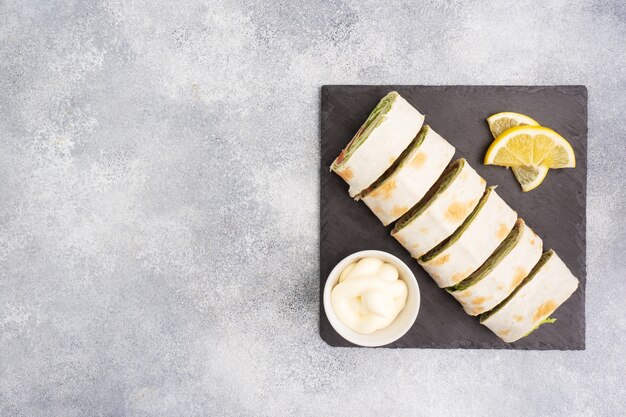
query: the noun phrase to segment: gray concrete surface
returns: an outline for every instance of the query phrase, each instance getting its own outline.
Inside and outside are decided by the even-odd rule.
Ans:
[[[626,413],[625,225],[626,6],[619,1],[482,2],[268,1],[0,1],[0,416],[318,416],[325,415],[498,416],[620,416]],[[587,351],[578,352],[536,352],[331,349],[318,337],[318,127],[320,86],[327,83],[486,84],[586,84],[589,89],[589,158]]]

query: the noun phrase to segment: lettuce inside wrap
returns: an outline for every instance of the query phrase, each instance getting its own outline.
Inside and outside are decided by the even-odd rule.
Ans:
[[[478,269],[465,279],[454,286],[446,288],[447,292],[461,291],[465,290],[480,281],[490,273],[512,250],[519,242],[521,237],[521,229],[524,223],[522,219],[518,219],[512,229],[504,240],[487,260]]]
[[[460,159],[451,163],[444,171],[441,176],[433,186],[429,190],[420,201],[398,220],[391,234],[397,234],[401,229],[405,227],[418,217],[435,201],[438,196],[446,190],[459,174],[462,170],[466,162],[465,159]]]
[[[352,154],[358,149],[360,145],[364,143],[373,130],[381,124],[385,116],[392,107],[394,103],[399,96],[398,92],[392,91],[382,98],[381,100],[370,114],[365,122],[360,128],[348,144],[334,161],[331,166],[331,170],[334,170],[338,168],[349,159]]]
[[[483,322],[496,313],[508,303],[524,286],[530,282],[541,269],[550,259],[553,256],[554,252],[553,250],[549,250],[544,253],[528,275],[507,298],[491,310],[484,313],[480,315],[480,322]]]
[[[365,197],[379,187],[400,168],[404,165],[409,158],[408,158],[414,151],[420,147],[424,140],[430,129],[429,125],[423,125],[413,141],[409,145],[400,155],[382,176],[360,194],[358,198],[363,198]]]
[[[465,220],[455,231],[452,235],[447,238],[420,258],[420,262],[424,263],[428,262],[436,257],[455,243],[462,235],[476,217],[486,203],[491,193],[495,188],[494,186],[487,188],[477,205],[469,216]]]

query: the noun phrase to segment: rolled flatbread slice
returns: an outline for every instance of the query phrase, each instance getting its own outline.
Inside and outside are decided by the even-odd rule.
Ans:
[[[488,187],[484,194],[474,210],[465,220],[461,226],[449,237],[430,251],[417,260],[441,288],[453,286],[459,283],[480,267],[506,237],[512,228],[517,218],[517,214],[495,193],[495,187]]]
[[[349,192],[350,196],[355,197],[373,183],[390,167],[416,136],[424,122],[424,116],[395,91],[389,93],[381,100],[349,143],[331,165],[331,169],[344,179],[350,185]]]
[[[541,257],[542,251],[542,241],[525,223],[522,219],[518,219],[510,233],[487,260],[474,272],[469,277],[452,287],[447,288],[447,291],[459,301],[467,314],[474,316],[489,311],[505,299],[521,283]]]
[[[390,168],[377,180],[357,197],[363,200],[366,204],[385,226],[396,220],[422,199],[426,193],[437,180],[449,163],[456,149],[428,126],[424,125],[416,137]]]
[[[458,159],[448,166],[442,175],[421,200],[397,222],[391,234],[396,239],[409,251],[412,257],[418,258],[436,246],[452,234],[475,208],[486,188],[486,181],[463,159]]]
[[[490,311],[482,314],[479,321],[486,326],[505,342],[510,343],[515,341],[530,333],[554,312],[561,304],[565,302],[578,287],[578,280],[567,267],[554,251],[550,250],[543,254],[538,262],[529,274],[522,282],[505,300]]]

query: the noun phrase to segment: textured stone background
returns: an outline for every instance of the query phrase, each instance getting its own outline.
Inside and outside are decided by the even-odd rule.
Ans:
[[[526,2],[436,2],[348,1],[278,2],[106,1],[0,1],[0,416],[296,415],[531,416],[618,416],[626,413],[626,343],[625,221],[626,7],[620,0]],[[318,337],[318,134],[320,85],[332,83],[479,84],[586,84],[589,89],[589,151],[587,351],[578,352],[467,351],[331,349]]]

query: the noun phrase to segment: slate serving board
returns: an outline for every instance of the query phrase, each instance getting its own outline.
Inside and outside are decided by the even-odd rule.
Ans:
[[[321,114],[320,307],[320,335],[331,346],[353,346],[334,331],[323,310],[322,295],[326,278],[334,266],[346,256],[359,250],[374,249],[386,251],[399,257],[413,270],[421,290],[421,307],[415,324],[407,334],[387,348],[462,348],[564,350],[583,350],[585,345],[586,217],[587,127],[587,89],[583,86],[322,86]],[[459,303],[436,284],[399,243],[389,235],[392,225],[385,228],[363,202],[356,202],[349,197],[347,184],[329,169],[332,162],[366,119],[369,113],[387,92],[397,90],[408,101],[426,116],[426,123],[456,147],[455,159],[464,157],[490,185],[498,184],[498,193],[543,240],[545,249],[553,248],[580,281],[579,289],[555,312],[556,323],[544,325],[527,337],[511,344],[504,343],[476,319],[465,314]],[[492,138],[485,119],[493,113],[511,111],[526,114],[563,135],[573,146],[578,161],[575,169],[551,170],[542,185],[529,193],[523,193],[510,170],[501,167],[485,166],[481,163]]]

